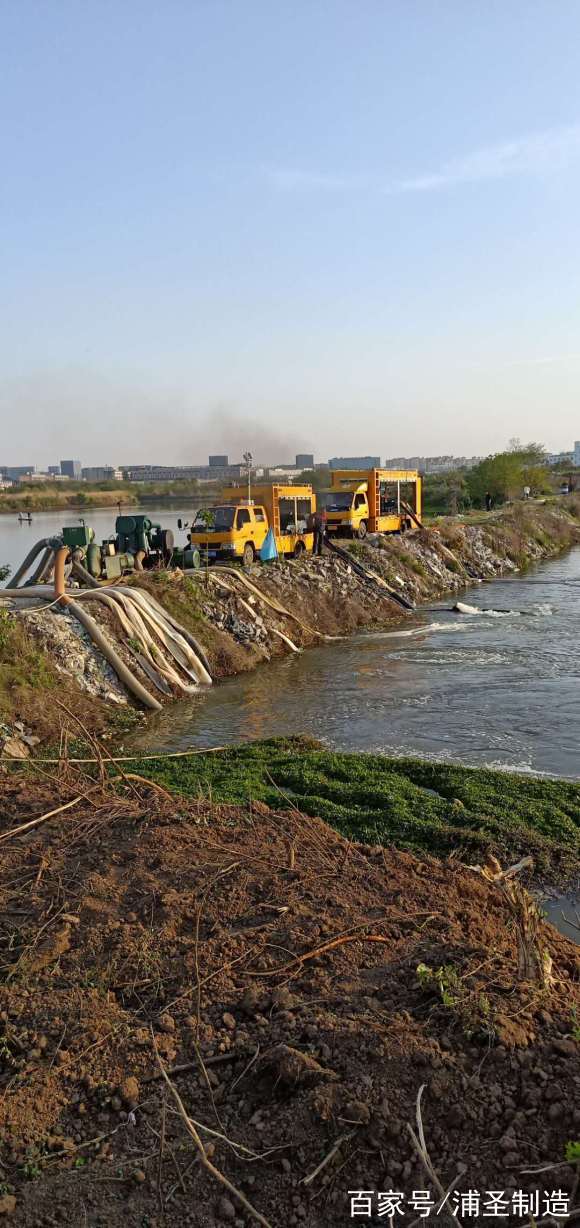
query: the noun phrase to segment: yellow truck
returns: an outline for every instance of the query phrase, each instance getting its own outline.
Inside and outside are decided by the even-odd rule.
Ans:
[[[375,468],[371,470],[333,470],[331,474],[331,489],[318,493],[319,508],[326,510],[328,533],[364,539],[368,532],[374,533],[403,532],[415,526],[420,528],[422,512],[422,479],[417,470],[389,470]]]
[[[306,550],[313,551],[313,532],[308,530],[309,518],[316,508],[315,496],[311,486],[265,484],[252,487],[250,499],[246,488],[235,486],[223,490],[223,501],[218,505],[198,511],[189,533],[191,546],[200,550],[202,559],[229,561],[236,558],[248,566],[259,553],[270,528],[272,528],[278,553],[298,556]]]

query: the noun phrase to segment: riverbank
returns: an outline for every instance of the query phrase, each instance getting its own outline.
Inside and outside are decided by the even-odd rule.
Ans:
[[[537,881],[580,883],[580,784],[484,769],[476,769],[418,759],[336,752],[313,740],[300,738],[272,739],[227,748],[217,753],[155,758],[144,757],[133,765],[138,773],[187,798],[209,797],[218,804],[260,803],[274,809],[290,804],[303,814],[322,819],[348,839],[442,857],[458,856],[465,861],[483,863],[490,852],[504,863],[532,855]]]
[[[400,1191],[409,1217],[414,1190],[435,1190],[412,1137],[419,1093],[426,1144],[442,1189],[503,1191],[513,1224],[529,1223],[529,1210],[513,1201],[518,1190],[539,1191],[540,1206],[556,1185],[574,1206],[577,1186],[571,1160],[580,1130],[574,1090],[578,1080],[579,953],[573,945],[537,917],[527,894],[464,867],[461,856],[446,861],[345,838],[274,791],[273,807],[247,799],[239,806],[160,792],[135,778],[101,784],[64,763],[58,768],[59,800],[68,810],[3,841],[0,1006],[3,1034],[0,1056],[1,1212],[22,1228],[63,1223],[106,1223],[109,1228],[210,1228],[230,1222],[249,1227],[256,1211],[271,1228],[327,1228],[350,1220],[350,1190]],[[54,783],[12,770],[4,780],[0,835],[54,808]],[[219,1176],[202,1168],[169,1088],[162,1081],[159,1063],[167,1070]],[[517,924],[528,924],[528,953],[536,970],[522,974]],[[302,747],[323,788],[319,751]],[[481,1222],[474,1204],[458,1218],[465,1225]],[[531,1171],[558,1163],[557,1178]],[[300,746],[285,751],[299,761]]]
[[[231,574],[217,568],[184,577],[180,572],[146,573],[129,578],[128,584],[151,593],[203,646],[215,681],[251,670],[278,657],[363,628],[388,627],[421,615],[421,605],[473,583],[475,578],[492,579],[553,556],[580,540],[579,506],[573,499],[545,504],[521,504],[465,524],[459,518],[440,521],[433,527],[403,537],[378,538],[374,543],[344,542],[354,563],[361,561],[395,592],[418,607],[416,615],[406,613],[392,601],[386,590],[364,582],[349,562],[331,555],[284,561]],[[60,717],[51,698],[60,678],[65,675],[69,703],[87,724],[102,726],[107,714],[127,702],[126,694],[80,624],[64,610],[35,609],[32,597],[28,613],[17,617],[2,611],[4,634],[0,638],[0,710],[5,724],[19,720],[42,739],[58,736]],[[128,636],[112,610],[91,604],[91,614],[137,679],[165,705],[182,692],[171,683],[159,692],[140,660],[143,656],[135,636]],[[43,667],[14,672],[16,633],[19,657]]]

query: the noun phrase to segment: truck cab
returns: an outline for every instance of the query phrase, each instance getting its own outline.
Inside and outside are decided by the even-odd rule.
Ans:
[[[241,558],[246,566],[251,563],[265,541],[269,526],[265,508],[258,504],[248,503],[244,504],[224,503],[213,507],[199,510],[193,522],[189,536],[191,546],[200,550],[203,558],[208,558],[213,561],[219,557],[223,560]]]
[[[368,482],[363,482],[347,488],[334,488],[319,493],[318,498],[320,508],[326,511],[327,519],[327,532],[331,534],[338,534],[356,537],[363,540],[366,535],[370,516],[368,497]]]

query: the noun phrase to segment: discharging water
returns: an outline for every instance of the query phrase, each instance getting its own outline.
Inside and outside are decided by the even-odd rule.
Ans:
[[[435,611],[410,615],[397,629],[364,633],[278,660],[215,686],[211,691],[170,706],[132,740],[137,749],[173,750],[230,743],[278,735],[308,733],[339,749],[418,755],[580,779],[580,547],[519,576],[480,584],[461,594],[461,600],[483,612],[460,615],[448,612],[455,599],[442,601]]]

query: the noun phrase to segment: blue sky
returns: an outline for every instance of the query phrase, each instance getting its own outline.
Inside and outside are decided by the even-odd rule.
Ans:
[[[580,185],[580,6],[576,0],[484,0],[373,0],[212,1],[88,0],[5,0],[1,8],[0,122],[3,180],[1,195],[0,398],[6,463],[33,460],[42,465],[73,452],[86,462],[199,461],[222,447],[236,457],[244,445],[270,461],[310,447],[323,459],[335,453],[488,453],[516,435],[564,448],[580,435],[579,189]]]

